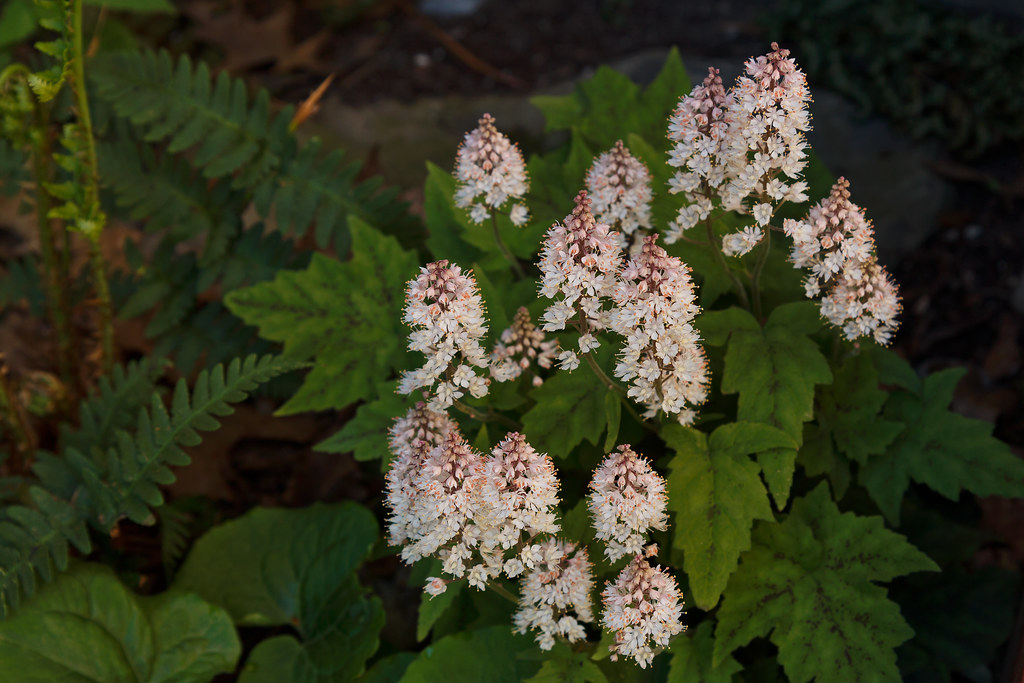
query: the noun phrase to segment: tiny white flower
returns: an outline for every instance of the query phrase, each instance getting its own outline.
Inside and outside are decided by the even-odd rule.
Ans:
[[[483,204],[474,204],[470,211],[470,219],[473,223],[480,224],[487,220],[491,214]]]
[[[560,368],[570,371],[575,370],[580,364],[579,358],[575,352],[571,350],[564,350],[558,357],[558,364]]]
[[[510,211],[510,219],[513,224],[520,227],[525,225],[529,220],[529,212],[525,205],[521,204],[515,204]]]
[[[433,597],[444,593],[447,589],[447,582],[441,578],[435,577],[428,577],[428,582],[425,587],[426,592]]]
[[[581,353],[587,353],[599,347],[601,343],[590,333],[582,335],[579,339],[579,347]]]

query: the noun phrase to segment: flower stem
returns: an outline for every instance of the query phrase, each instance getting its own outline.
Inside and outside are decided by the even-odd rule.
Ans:
[[[762,317],[762,302],[760,282],[764,267],[770,252],[771,238],[771,228],[765,231],[762,251],[760,252],[751,277],[752,287],[752,294],[754,307],[753,312],[756,318],[760,321]]]
[[[506,246],[501,238],[498,221],[497,214],[492,211],[491,219],[494,238],[497,245],[505,257],[511,264],[519,279],[525,279],[525,273],[521,265],[518,260]]]
[[[707,217],[704,221],[712,252],[721,267],[733,283],[733,288],[740,300],[741,305],[747,310],[751,310],[751,305],[744,286],[737,276],[732,271],[729,267],[721,250],[721,246],[714,233],[710,217]]]
[[[601,369],[593,355],[589,353],[582,354],[594,372],[608,388],[617,394],[621,403],[633,418],[643,427],[647,430],[657,434],[658,430],[646,420],[639,415],[628,398],[624,389],[613,380]]]
[[[100,247],[100,237],[102,233],[102,213],[99,209],[98,185],[99,181],[98,166],[85,79],[84,64],[82,16],[83,12],[83,0],[72,0],[72,26],[73,52],[71,61],[72,71],[71,83],[82,137],[85,147],[84,153],[87,173],[86,186],[86,203],[92,218],[99,218],[99,225],[87,235],[89,241],[90,261],[96,291],[101,343],[101,365],[105,372],[112,371],[114,358],[112,305],[106,273],[106,266]]]
[[[489,586],[497,593],[508,600],[517,605],[519,604],[519,599],[514,596],[510,591],[500,584],[494,583]]]
[[[489,409],[488,412],[484,413],[466,404],[459,400],[454,400],[453,406],[470,417],[478,421],[486,423],[491,422],[498,422],[509,428],[518,430],[521,426],[506,416]]]
[[[70,308],[67,298],[67,289],[63,278],[61,265],[57,255],[56,238],[53,221],[49,218],[50,200],[46,187],[51,175],[51,154],[49,134],[41,104],[34,107],[35,122],[30,133],[35,189],[36,221],[41,253],[44,264],[48,306],[56,341],[56,350],[58,373],[66,389],[73,395],[77,393],[77,376],[74,359],[72,330],[70,324]]]

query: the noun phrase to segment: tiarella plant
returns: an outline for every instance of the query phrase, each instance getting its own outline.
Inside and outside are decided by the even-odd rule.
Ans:
[[[0,79],[0,165],[36,205],[43,263],[20,263],[17,298],[44,303],[54,336],[58,433],[43,449],[24,395],[0,372],[0,415],[15,444],[0,528],[0,673],[32,671],[33,680],[56,680],[70,670],[88,680],[203,681],[234,670],[241,681],[719,681],[787,677],[795,681],[896,680],[939,665],[945,675],[977,660],[941,646],[957,635],[959,603],[939,609],[951,631],[937,631],[927,595],[974,591],[981,580],[1013,590],[1005,576],[968,576],[934,529],[949,525],[931,493],[1024,496],[1024,465],[980,423],[948,411],[959,370],[921,377],[886,346],[898,332],[898,286],[878,261],[872,229],[849,181],[831,178],[806,145],[811,90],[792,56],[774,44],[727,88],[715,68],[693,88],[674,50],[657,78],[644,89],[605,67],[567,96],[533,98],[565,145],[528,159],[486,112],[455,154],[453,172],[428,164],[422,230],[374,181],[355,184],[356,168],[295,138],[292,110],[271,115],[266,92],[251,98],[241,82],[165,53],[100,54],[89,63],[91,102],[85,92],[80,0],[51,6],[44,26],[61,31],[50,73],[11,66]],[[300,383],[275,382],[281,415],[357,407],[341,429],[316,448],[380,464],[382,487],[372,510],[351,502],[289,510],[255,509],[192,540],[179,510],[161,492],[205,431],[261,384],[301,365],[310,368]],[[83,560],[113,553],[107,540],[123,520],[163,526],[165,592],[137,596],[124,582],[132,574]],[[390,617],[363,563],[398,555],[420,597],[414,652],[383,630]],[[112,312],[150,315],[147,335],[182,376],[168,397],[159,388],[167,363],[150,359],[118,366]],[[124,248],[132,271],[109,278],[99,241],[106,218],[133,221],[160,235],[156,249]],[[70,269],[68,231],[84,235],[89,267],[81,277]],[[281,355],[216,363],[283,343]],[[297,238],[310,231],[321,252],[302,251]],[[62,77],[70,77],[75,104],[60,99]],[[204,247],[195,254],[178,246],[198,236]],[[231,314],[259,329],[257,340]],[[91,313],[75,323],[75,304]]]
[[[383,370],[374,385],[346,377],[330,388],[310,374],[299,395],[314,384],[341,409],[357,385],[364,403],[345,427],[319,448],[383,461],[389,542],[425,584],[417,635],[436,641],[407,666],[404,680],[420,680],[477,657],[464,647],[520,652],[527,646],[502,634],[505,628],[534,636],[543,664],[533,680],[606,680],[607,675],[646,681],[646,670],[670,680],[728,680],[746,665],[767,673],[779,665],[791,680],[898,680],[914,631],[882,584],[897,577],[939,570],[935,545],[910,543],[900,513],[921,508],[911,480],[955,500],[963,488],[981,495],[1024,495],[1024,465],[989,435],[990,427],[947,412],[958,370],[921,378],[886,346],[898,330],[898,287],[878,261],[872,228],[848,181],[831,179],[808,147],[810,90],[790,52],[773,44],[768,54],[749,61],[734,85],[727,89],[715,68],[692,90],[674,52],[659,77],[643,91],[610,70],[601,70],[569,97],[535,97],[551,129],[569,131],[568,145],[526,163],[487,113],[459,150],[452,175],[430,165],[425,194],[430,261],[415,273],[411,262],[357,249],[352,259],[379,262],[378,276],[364,287],[391,289],[388,307],[375,312],[406,323],[408,355],[394,345],[386,355],[399,377],[397,386]],[[296,294],[331,292],[325,264],[229,295],[228,306],[270,338],[304,350],[300,358],[333,356],[329,344],[312,341],[322,327]],[[491,674],[496,681],[536,672],[523,653],[512,671]],[[355,344],[382,360],[379,338]],[[478,590],[507,600],[506,606],[474,596]],[[405,280],[404,304],[393,292],[398,279]],[[320,315],[329,320],[341,307],[327,304]],[[747,644],[770,639],[774,650]]]

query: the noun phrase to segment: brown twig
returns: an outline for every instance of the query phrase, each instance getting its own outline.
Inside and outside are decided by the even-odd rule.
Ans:
[[[472,70],[492,78],[515,89],[524,90],[529,87],[527,82],[517,77],[501,71],[495,67],[479,58],[433,21],[424,15],[408,0],[394,0],[394,4],[407,14],[414,21],[435,38],[452,54]]]

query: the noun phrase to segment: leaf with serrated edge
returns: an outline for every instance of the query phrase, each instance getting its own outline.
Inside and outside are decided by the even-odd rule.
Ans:
[[[814,679],[839,683],[850,681],[899,681],[894,648],[913,635],[896,605],[876,583],[917,571],[938,570],[934,562],[907,542],[904,537],[886,529],[880,517],[859,517],[852,513],[842,513],[831,499],[827,485],[822,482],[812,493],[794,502],[791,513],[783,523],[761,523],[753,533],[753,547],[743,555],[739,570],[731,578],[718,613],[714,660],[721,663],[727,655],[756,637],[768,635],[779,650],[779,660],[792,682],[801,683]]]
[[[767,493],[758,473],[759,467],[747,455],[774,448],[793,447],[793,440],[780,430],[763,424],[739,422],[719,427],[708,437],[696,430],[672,426],[662,431],[663,439],[678,453],[669,463],[670,473],[668,477],[669,508],[676,512],[674,545],[684,551],[684,569],[688,577],[694,602],[702,609],[711,609],[717,602],[738,562],[741,553],[750,547],[751,528],[755,519],[773,519]]]
[[[278,683],[285,680],[294,683],[328,683],[353,680],[363,671],[366,661],[378,648],[378,634],[386,619],[380,598],[366,595],[354,575],[350,575],[328,599],[318,624],[313,625],[305,643],[290,635],[272,637],[259,643],[249,656],[239,678],[240,683]]]
[[[722,393],[739,393],[738,419],[769,424],[782,430],[798,441],[802,435],[802,423],[813,417],[814,385],[830,382],[832,378],[828,363],[816,344],[805,335],[821,327],[813,304],[800,303],[779,306],[772,312],[763,330],[750,329],[749,323],[731,333],[726,354],[722,383]]]
[[[861,464],[865,464],[869,456],[882,453],[904,428],[902,423],[884,418],[880,414],[889,394],[879,388],[879,375],[870,358],[864,353],[850,358],[836,370],[833,385],[819,387],[818,405],[818,422],[831,432],[836,448],[842,453]]]
[[[383,468],[390,460],[388,448],[389,431],[396,419],[404,413],[409,401],[395,393],[396,382],[389,382],[379,386],[377,399],[361,405],[357,410],[355,416],[348,421],[342,429],[314,446],[314,450],[332,453],[353,453],[356,460],[363,461],[381,459]]]
[[[305,271],[280,271],[274,280],[231,292],[225,300],[231,311],[247,322],[258,327],[263,338],[284,343],[286,355],[303,359],[315,356],[316,362],[299,390],[278,412],[283,415],[312,410],[340,409],[355,401],[373,396],[377,385],[404,362],[403,342],[406,332],[401,322],[405,282],[415,275],[416,255],[403,249],[393,237],[383,235],[355,217],[349,217],[353,251],[352,259],[344,263],[316,253]]]
[[[993,426],[989,423],[964,417],[948,410],[955,388],[965,369],[957,368],[935,373],[925,378],[919,395],[901,391],[894,393],[887,403],[885,417],[906,424],[906,429],[883,454],[874,456],[860,472],[859,479],[890,521],[898,524],[902,498],[911,480],[924,484],[951,500],[956,500],[964,489],[981,496],[997,495],[1011,497],[1024,496],[1024,460],[1014,455],[1006,444],[991,436]]]
[[[712,661],[714,642],[712,634],[713,628],[712,621],[706,620],[690,633],[675,639],[670,648],[672,655],[667,683],[731,683],[733,675],[744,668],[731,656],[725,658],[719,665],[715,666]]]

